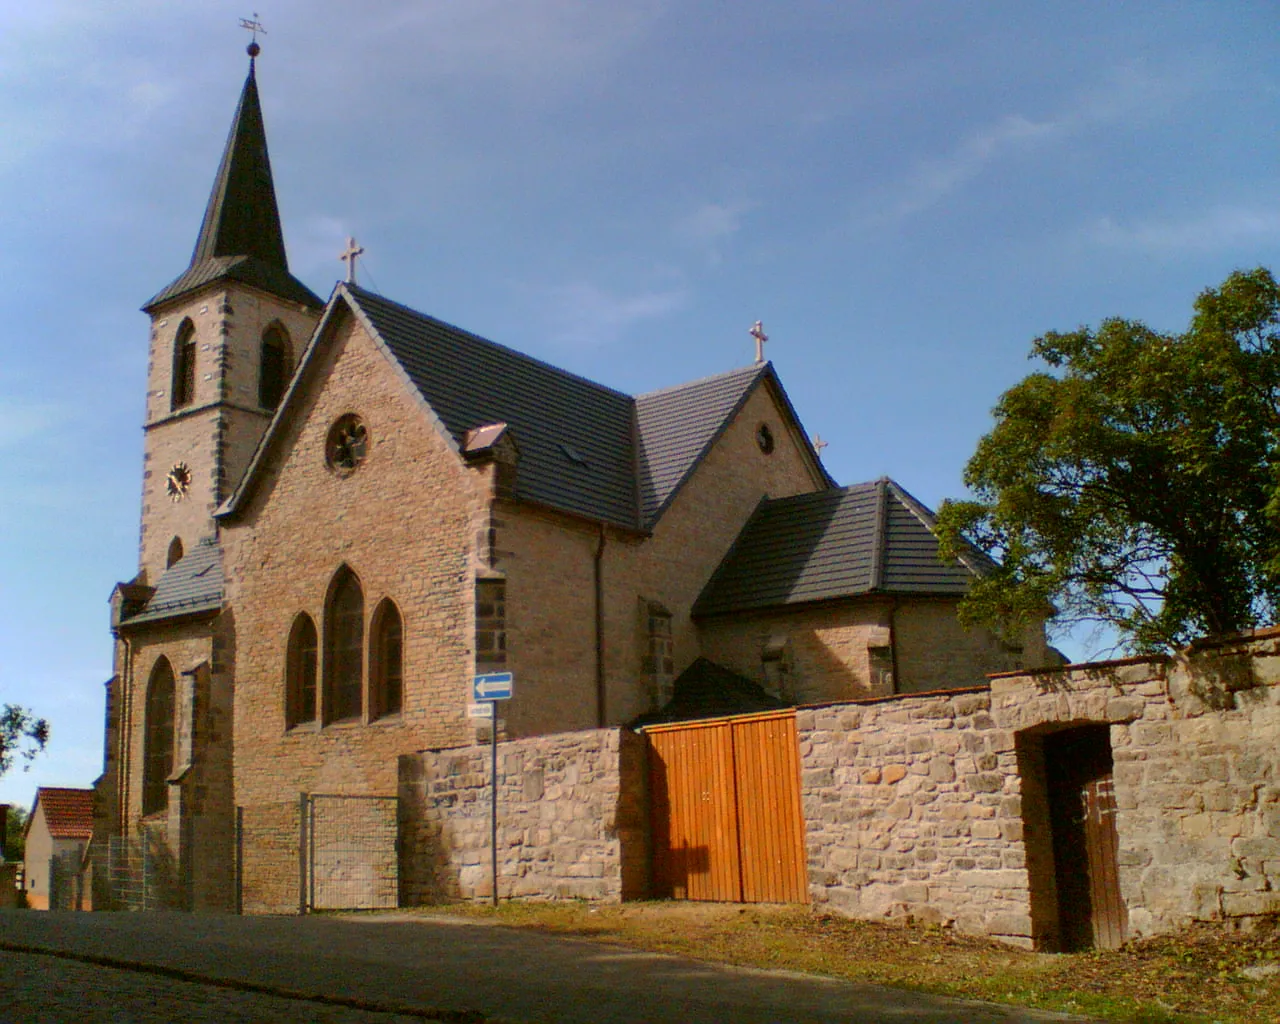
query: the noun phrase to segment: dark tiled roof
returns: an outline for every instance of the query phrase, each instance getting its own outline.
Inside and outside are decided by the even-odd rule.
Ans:
[[[138,613],[129,617],[122,625],[128,626],[213,611],[221,608],[223,593],[223,576],[220,547],[214,538],[204,538],[194,548],[165,571],[149,601]]]
[[[30,817],[34,818],[37,806],[43,808],[45,822],[51,836],[56,839],[89,839],[93,829],[93,791],[86,789],[39,787]]]
[[[631,723],[632,727],[783,709],[790,705],[774,697],[753,681],[700,656],[675,680],[672,699],[661,709],[641,715]]]
[[[318,308],[323,301],[289,273],[275,194],[254,70],[251,62],[189,267],[143,306],[144,311],[224,277],[236,280],[287,299]]]
[[[933,514],[892,481],[884,479],[875,482],[762,502],[694,605],[695,616],[778,606],[876,593],[935,596],[963,596],[975,571],[981,571],[982,564],[975,558],[970,565],[938,560]]]
[[[637,467],[642,519],[646,525],[652,525],[746,399],[753,387],[768,371],[768,363],[739,369],[678,386],[640,395],[635,399],[638,442]]]
[[[629,527],[637,526],[634,468],[632,461],[633,400],[628,396],[462,330],[349,284],[346,289],[461,448],[470,429],[500,422],[508,424],[521,454],[515,479],[517,497]]]

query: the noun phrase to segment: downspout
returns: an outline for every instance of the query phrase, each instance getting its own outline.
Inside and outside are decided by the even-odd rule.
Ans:
[[[604,638],[603,586],[602,571],[603,556],[606,542],[606,529],[604,521],[599,521],[598,540],[594,555],[594,566],[595,656],[595,677],[597,716],[597,727],[604,728],[606,724],[606,682],[604,656],[605,647]]]
[[[128,836],[128,827],[129,749],[131,745],[131,723],[133,710],[132,659],[131,643],[127,635],[120,638],[123,645],[123,654],[122,691],[120,695],[119,734],[117,741],[117,753],[120,760],[117,775],[117,786],[118,824],[122,838]]]
[[[898,608],[898,599],[895,595],[891,600],[888,623],[891,660],[891,669],[893,676],[893,689],[896,694],[902,692],[898,664],[898,652],[896,638],[896,612]]]

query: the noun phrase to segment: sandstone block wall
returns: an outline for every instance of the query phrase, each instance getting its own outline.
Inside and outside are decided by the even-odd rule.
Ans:
[[[647,888],[647,809],[645,803],[645,751],[643,738],[623,729],[604,729],[554,735],[503,743],[499,747],[499,896],[523,898],[576,898],[613,901],[643,895]],[[490,897],[490,749],[483,745],[408,754],[400,758],[401,900],[408,906],[455,898]]]
[[[1232,645],[1201,649],[1169,662],[1143,659],[996,677],[986,690],[833,705],[798,711],[804,810],[807,824],[812,901],[857,917],[913,916],[1028,946],[1053,946],[1057,927],[1049,821],[1040,740],[1052,731],[1096,722],[1108,726],[1114,766],[1121,896],[1127,908],[1130,937],[1172,931],[1194,920],[1252,919],[1280,912],[1280,630]]]

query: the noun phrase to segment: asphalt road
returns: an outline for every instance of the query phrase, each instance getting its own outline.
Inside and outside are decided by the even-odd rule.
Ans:
[[[794,973],[734,968],[581,940],[548,937],[484,923],[408,915],[285,918],[172,914],[89,914],[0,911],[0,1022],[310,1021],[343,1022],[430,1020],[586,1024],[602,1022],[722,1022],[726,1024],[945,1024],[1008,1024],[1083,1019],[929,996]]]

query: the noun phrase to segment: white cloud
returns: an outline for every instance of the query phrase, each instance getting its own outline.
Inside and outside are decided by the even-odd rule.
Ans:
[[[716,264],[722,260],[722,247],[741,230],[745,215],[756,205],[745,201],[705,202],[676,223],[675,232],[677,238],[691,247],[702,250],[711,263]]]
[[[1141,250],[1153,252],[1204,252],[1252,243],[1272,244],[1280,230],[1280,209],[1221,206],[1179,218],[1155,219],[1127,224],[1119,223],[1109,217],[1100,218],[1083,231],[1086,240],[1100,246]]]
[[[666,316],[682,307],[688,299],[686,289],[678,288],[626,296],[611,294],[590,283],[579,282],[554,289],[551,294],[552,335],[558,343],[579,347],[600,347],[614,343],[628,331],[641,322]]]

